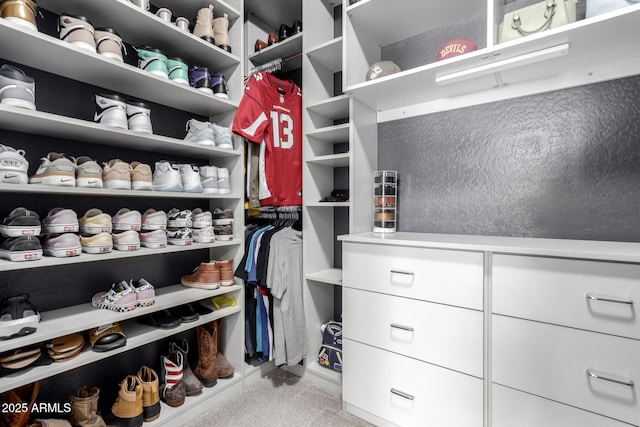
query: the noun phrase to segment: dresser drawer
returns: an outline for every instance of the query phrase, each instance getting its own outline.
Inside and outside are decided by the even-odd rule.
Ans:
[[[462,374],[346,339],[343,340],[344,369],[343,374],[343,400],[348,403],[392,423],[404,426],[479,427],[483,426],[483,383],[481,379]]]
[[[348,288],[342,288],[344,337],[479,377],[483,377],[483,313],[479,311]]]
[[[493,312],[518,317],[640,339],[640,318],[635,311],[640,301],[640,265],[592,261],[509,255],[494,255],[492,264]]]
[[[481,310],[483,306],[483,253],[474,252],[366,244],[345,242],[343,246],[343,286],[368,290]]]
[[[637,397],[640,378],[640,341],[598,333],[501,316],[492,315],[492,339],[493,345],[492,362],[493,382],[534,394],[636,425],[640,425],[640,402]],[[597,375],[599,379],[588,374]]]
[[[515,390],[494,384],[492,388],[492,427],[538,427],[542,426],[549,427],[629,427],[629,424],[620,422],[600,415]]]

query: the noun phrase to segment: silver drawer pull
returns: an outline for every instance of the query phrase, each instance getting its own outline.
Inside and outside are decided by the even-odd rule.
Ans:
[[[607,381],[631,387],[634,387],[634,381],[632,380],[614,378],[610,376],[606,376],[601,373],[587,369],[586,373],[589,377],[600,380]]]
[[[415,397],[414,396],[396,389],[391,387],[390,392],[411,401],[414,400]]]
[[[600,296],[599,295],[587,294],[586,297],[588,300],[593,301],[609,302],[622,304],[633,305],[633,300],[624,299],[620,299],[608,297]]]
[[[391,272],[393,275],[394,273],[397,274],[408,275],[413,276],[414,274],[414,272],[398,270],[394,269],[392,269]]]
[[[393,328],[404,330],[409,332],[413,332],[414,330],[414,328],[409,326],[406,326],[392,323],[391,322],[390,327]]]

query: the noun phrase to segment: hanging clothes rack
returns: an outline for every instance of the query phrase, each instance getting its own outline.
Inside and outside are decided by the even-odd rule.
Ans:
[[[262,71],[274,72],[277,71],[282,70],[283,65],[290,61],[300,58],[303,54],[300,52],[285,58],[281,58],[279,57],[262,64],[255,67],[250,70],[248,76],[245,77],[245,81],[250,77],[257,72]]]

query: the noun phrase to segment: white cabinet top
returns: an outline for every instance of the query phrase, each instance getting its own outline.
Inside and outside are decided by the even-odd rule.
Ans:
[[[640,262],[640,243],[600,241],[554,239],[493,236],[438,234],[407,232],[398,232],[391,234],[370,233],[364,233],[338,236],[338,240],[345,242],[356,243],[381,244],[385,245],[464,250],[556,257],[579,258],[597,260],[610,260],[626,262]]]

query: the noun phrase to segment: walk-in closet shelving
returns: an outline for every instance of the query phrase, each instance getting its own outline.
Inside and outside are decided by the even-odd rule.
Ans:
[[[178,116],[202,118],[229,127],[242,92],[243,24],[243,1],[179,1],[151,2],[154,7],[174,8],[174,17],[183,15],[193,23],[198,9],[214,4],[214,17],[228,14],[231,54],[188,33],[125,0],[106,0],[97,2],[42,0],[37,5],[44,12],[41,32],[30,31],[0,19],[0,37],[3,41],[1,60],[34,69],[42,78],[60,80],[65,85],[87,85],[83,90],[111,91],[179,112]],[[226,194],[181,193],[44,186],[32,184],[0,184],[5,210],[23,203],[42,214],[58,201],[71,208],[93,204],[97,206],[174,204],[199,206],[211,210],[217,207],[232,209],[234,214],[233,240],[133,251],[60,258],[44,257],[40,260],[20,262],[0,261],[0,274],[7,289],[19,290],[22,271],[38,282],[51,281],[41,288],[45,292],[72,293],[85,284],[66,279],[55,283],[61,271],[84,271],[88,268],[113,268],[121,262],[129,268],[139,259],[148,270],[185,255],[188,265],[192,260],[233,258],[236,265],[243,253],[242,225],[244,216],[242,207],[243,157],[241,143],[236,141],[233,151],[197,145],[183,141],[186,121],[163,123],[161,127],[174,127],[173,136],[141,134],[126,130],[110,128],[92,122],[93,111],[87,111],[85,120],[61,114],[54,110],[57,103],[47,98],[46,108],[33,111],[0,106],[0,132],[17,140],[3,139],[4,145],[26,143],[32,147],[30,175],[37,167],[35,154],[61,150],[54,144],[66,144],[72,155],[94,151],[113,158],[146,160],[153,167],[153,161],[176,158],[182,161],[229,168],[232,193]],[[129,352],[215,320],[219,321],[221,349],[236,371],[233,378],[219,381],[217,385],[175,409],[162,404],[161,416],[154,424],[175,423],[178,417],[192,416],[231,391],[241,389],[243,374],[243,289],[238,284],[213,290],[202,290],[170,284],[156,288],[156,304],[124,313],[92,308],[89,296],[83,304],[69,304],[41,312],[42,319],[35,333],[1,342],[0,352],[12,351],[30,345],[40,345],[53,338],[115,321],[120,322],[127,336],[127,345],[111,352],[97,353],[87,348],[73,361],[37,367],[7,375],[0,386],[3,391],[37,380],[46,380],[96,362],[126,359]],[[229,99],[214,96],[144,71],[131,64],[113,61],[98,54],[79,49],[51,34],[56,22],[43,21],[64,12],[85,16],[95,27],[113,27],[129,46],[147,45],[160,49],[170,56],[179,56],[191,65],[207,66],[212,71],[222,72],[226,78]],[[163,330],[140,324],[134,318],[160,310],[196,301],[211,306],[210,297],[227,293],[237,301],[235,305],[219,309],[174,329]],[[91,95],[86,99],[71,91],[60,97],[65,103],[94,106]],[[42,104],[44,97],[56,93],[57,88],[45,86],[36,79],[36,105]],[[64,390],[63,401],[75,390]],[[172,272],[176,278],[191,271]],[[160,355],[153,355],[155,365]]]
[[[503,91],[508,98],[529,93],[536,93],[633,75],[638,63],[637,50],[632,45],[638,34],[637,20],[640,13],[640,5],[635,5],[575,22],[505,43],[498,43],[498,26],[503,21],[504,1],[492,0],[470,4],[460,1],[433,3],[414,0],[395,5],[390,16],[388,3],[381,0],[362,0],[346,7],[345,18],[345,46],[343,57],[346,64],[344,76],[344,91],[376,111],[399,110],[388,119],[402,118],[402,108],[417,104],[429,104],[421,107],[423,111],[435,111],[456,107],[450,98],[482,92],[484,96],[467,100],[467,104],[480,103],[491,93],[494,98]],[[486,16],[486,40],[475,40],[479,50],[438,62],[434,61],[436,52],[427,52],[423,65],[372,81],[365,81],[366,72],[373,63],[381,60],[382,48],[419,34],[454,24],[476,16]],[[457,81],[449,79],[461,72],[468,75]],[[540,60],[530,63],[529,56],[543,54]],[[498,67],[488,72],[482,71],[483,67]],[[510,87],[517,84],[522,84],[520,91]],[[419,108],[414,115],[421,113]]]

